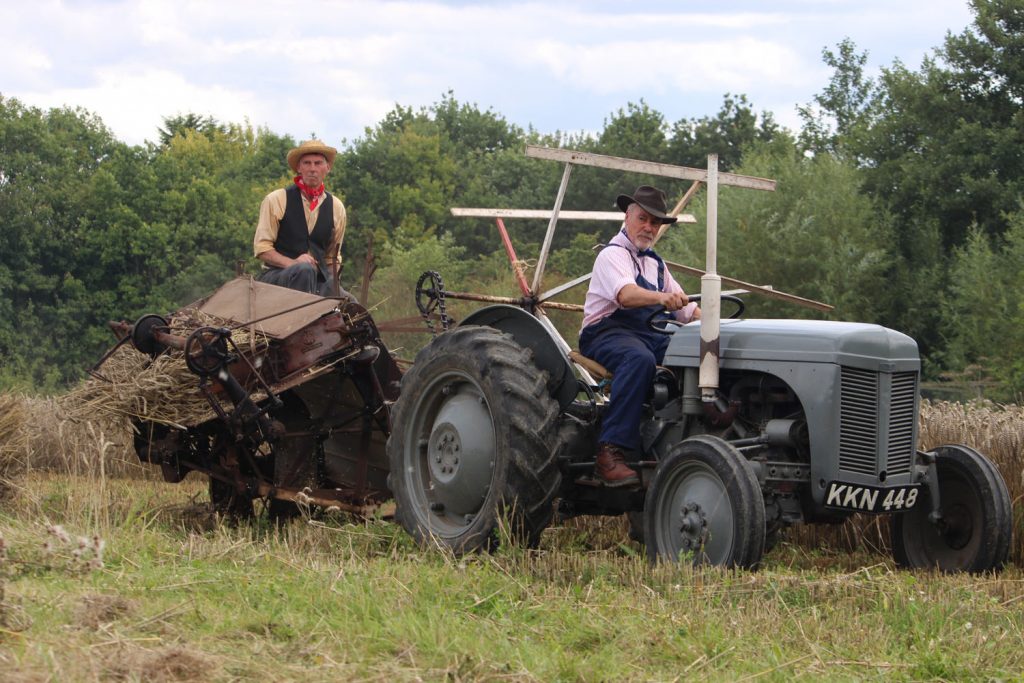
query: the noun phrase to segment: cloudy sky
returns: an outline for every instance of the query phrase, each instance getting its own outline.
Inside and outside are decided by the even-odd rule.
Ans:
[[[247,122],[304,140],[311,132],[334,144],[359,137],[395,105],[427,107],[451,89],[458,100],[496,111],[513,123],[547,132],[600,130],[609,114],[641,98],[672,121],[717,113],[725,93],[745,93],[757,110],[772,110],[778,122],[796,128],[795,106],[808,102],[826,83],[830,72],[821,62],[821,51],[848,37],[869,54],[869,68],[887,66],[897,59],[915,69],[949,32],[959,33],[972,21],[967,0],[799,0],[696,2],[688,0],[547,0],[543,2],[439,0],[335,0],[295,2],[276,0],[36,0],[32,3],[0,0],[1,94],[35,106],[79,106],[97,113],[119,138],[132,144],[155,139],[163,117],[192,111],[230,122]]]

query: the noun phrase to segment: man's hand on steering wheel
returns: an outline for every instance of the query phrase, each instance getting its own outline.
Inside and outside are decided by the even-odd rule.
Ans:
[[[661,304],[666,311],[676,311],[681,309],[687,305],[689,301],[686,295],[681,292],[663,292]]]
[[[664,317],[665,311],[656,311],[647,319],[647,327],[651,330],[663,334],[671,334],[674,332],[669,327],[682,326],[682,323],[672,318],[668,318]],[[735,304],[737,308],[728,318],[732,319],[739,318],[745,310],[745,303],[737,296],[730,294],[721,294],[721,301],[729,301]],[[695,294],[688,297],[688,301],[699,303],[701,298],[701,294]],[[670,311],[679,309],[670,309],[666,306],[664,307]]]

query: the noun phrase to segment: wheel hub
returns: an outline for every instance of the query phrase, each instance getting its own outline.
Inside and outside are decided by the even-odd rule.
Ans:
[[[679,531],[681,535],[681,543],[684,550],[699,550],[707,539],[707,518],[699,504],[695,502],[689,502],[680,509],[680,522]]]
[[[466,516],[475,514],[483,503],[490,488],[494,460],[495,440],[492,419],[486,403],[475,388],[468,384],[456,385],[442,387],[441,394],[446,397],[432,422],[425,446],[426,473],[429,478],[427,485],[432,503],[431,507],[437,514]]]
[[[973,518],[970,510],[967,506],[958,503],[944,510],[940,529],[944,540],[950,548],[957,550],[965,548],[972,538]]]
[[[447,482],[456,477],[460,463],[461,439],[457,428],[451,424],[446,422],[435,426],[431,436],[428,454],[431,474],[436,481]]]

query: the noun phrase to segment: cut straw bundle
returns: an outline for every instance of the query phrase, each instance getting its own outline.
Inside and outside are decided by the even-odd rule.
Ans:
[[[199,378],[187,368],[182,351],[172,349],[154,359],[125,344],[118,348],[101,366],[97,373],[57,398],[36,398],[0,393],[0,479],[13,477],[31,468],[80,473],[98,466],[103,458],[103,471],[114,474],[139,467],[133,452],[133,422],[146,420],[175,426],[194,425],[212,418],[216,415],[199,388]],[[223,322],[193,309],[186,309],[171,318],[170,325],[174,334],[186,337],[195,329],[205,326],[225,326]],[[265,338],[251,338],[247,330],[235,330],[231,338],[244,352],[254,347],[258,351],[267,347]]]
[[[27,436],[23,430],[26,414],[24,397],[6,394],[0,394],[0,480],[24,467],[23,457],[26,449],[26,443]]]
[[[215,413],[199,388],[199,378],[187,368],[182,351],[171,349],[153,359],[126,344],[119,348],[104,362],[96,376],[89,378],[59,399],[62,416],[70,421],[110,420],[115,421],[145,420],[175,426],[194,425],[215,417]],[[195,309],[186,309],[176,314],[170,321],[171,332],[184,337],[202,326],[226,326],[225,321],[213,318]],[[253,339],[246,329],[233,330],[232,340],[242,351],[266,349],[266,338]]]

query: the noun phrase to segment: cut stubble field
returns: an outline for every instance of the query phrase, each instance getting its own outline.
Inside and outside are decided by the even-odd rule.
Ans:
[[[1007,679],[1024,672],[1024,574],[1015,566],[998,575],[950,576],[896,570],[886,555],[824,547],[811,550],[798,539],[782,541],[756,573],[648,564],[621,519],[581,518],[549,528],[534,552],[508,546],[493,554],[460,558],[415,547],[394,523],[307,514],[278,528],[266,522],[234,526],[212,518],[205,503],[205,483],[190,478],[175,487],[149,479],[50,472],[26,474],[0,500],[0,668],[6,681],[65,680],[538,680],[818,680]]]
[[[924,404],[921,415],[920,447],[963,442],[989,454],[1007,480],[1015,516],[1011,563],[1000,575],[950,576],[896,570],[888,551],[887,521],[859,515],[837,527],[792,528],[756,572],[648,564],[622,518],[580,518],[553,525],[530,552],[505,543],[496,553],[457,558],[436,549],[418,549],[397,525],[381,520],[365,522],[312,510],[278,528],[261,517],[251,524],[231,525],[211,515],[204,483],[194,473],[179,485],[165,484],[137,462],[123,424],[55,420],[61,400],[0,395],[0,482],[0,563],[0,679],[7,681],[80,680],[495,680],[859,680],[1019,679],[1024,668],[1024,585],[1021,499],[1024,494],[1024,411],[1016,406]]]

